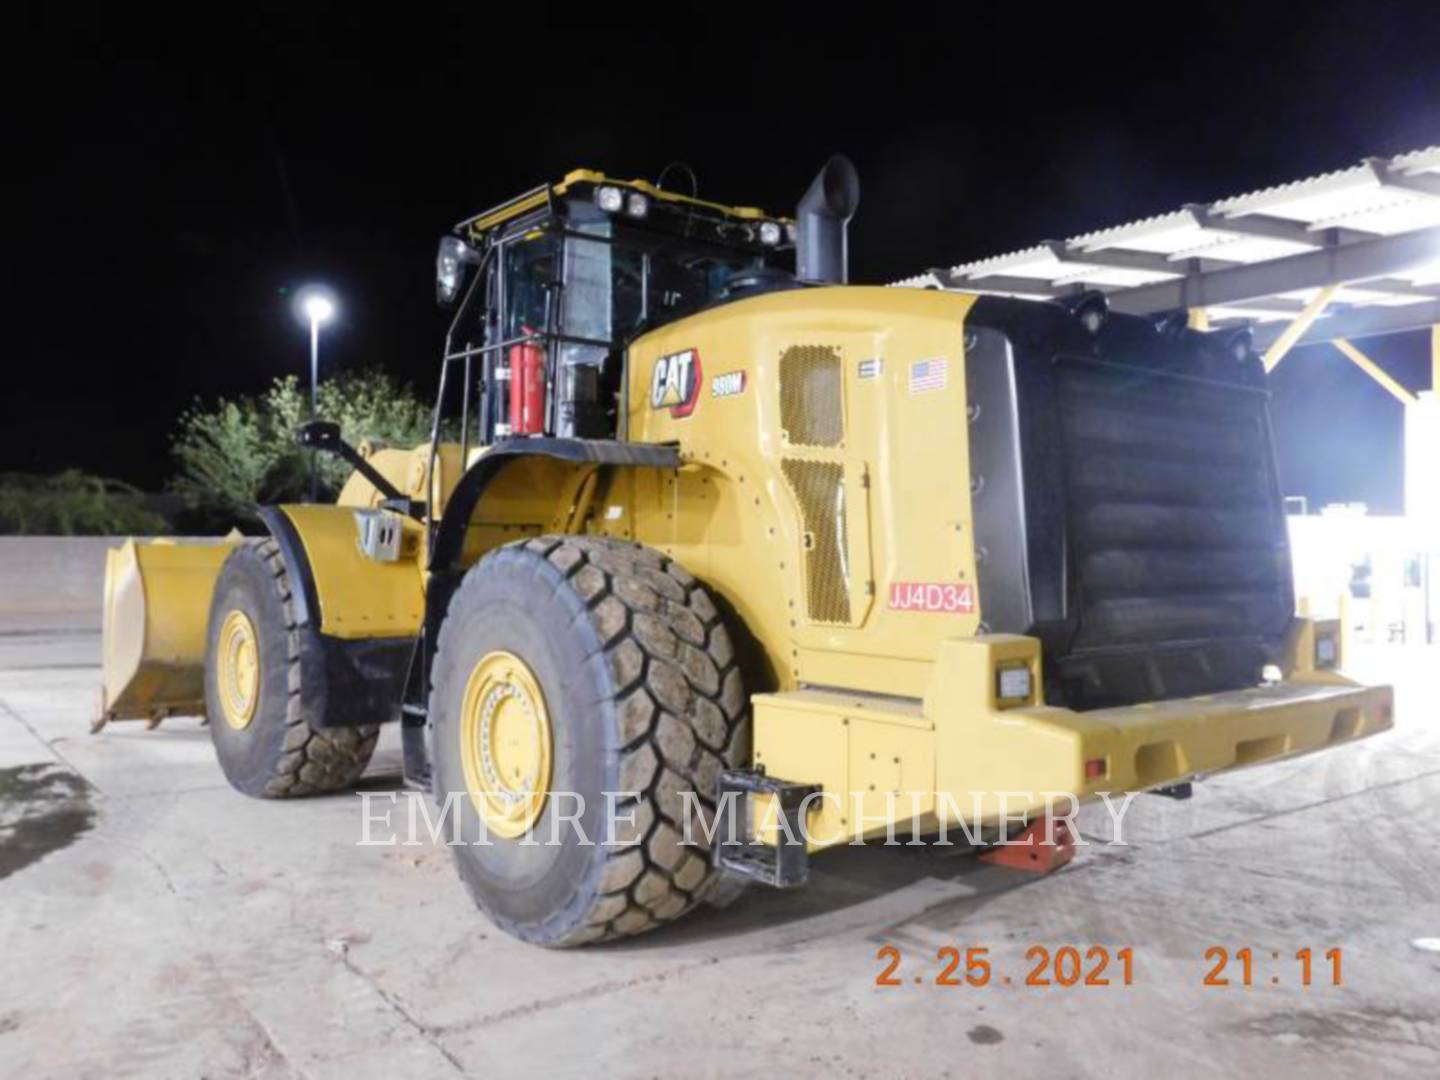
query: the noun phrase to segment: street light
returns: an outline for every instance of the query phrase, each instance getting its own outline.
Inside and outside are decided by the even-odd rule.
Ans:
[[[318,347],[320,326],[328,322],[336,315],[337,306],[332,293],[323,287],[311,286],[298,293],[298,311],[309,324],[310,336],[310,417],[312,421],[318,419]],[[318,481],[316,451],[312,449],[310,459],[310,499],[312,503],[318,501]]]
[[[320,326],[330,321],[336,313],[336,304],[329,291],[319,287],[310,287],[300,292],[298,310],[309,326],[311,349],[311,420],[315,419],[318,406],[318,343]]]

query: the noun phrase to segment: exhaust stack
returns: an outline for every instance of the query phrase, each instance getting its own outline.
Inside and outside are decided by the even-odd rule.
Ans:
[[[860,191],[858,174],[852,161],[838,154],[831,157],[817,175],[797,206],[796,270],[799,280],[815,283],[844,284],[848,282],[848,224],[858,206]]]

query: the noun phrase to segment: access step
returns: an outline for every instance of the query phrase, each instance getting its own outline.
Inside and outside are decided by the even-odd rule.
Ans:
[[[722,821],[737,821],[739,835],[719,842],[714,846],[713,861],[719,869],[778,888],[798,887],[808,880],[809,861],[800,809],[806,798],[820,791],[819,785],[797,783],[770,777],[760,770],[732,770],[721,773],[717,783],[717,803],[723,816],[728,796],[734,803],[733,817],[722,817]],[[781,821],[777,822],[777,844],[771,845],[758,841],[752,833],[751,797],[757,795],[774,797]]]

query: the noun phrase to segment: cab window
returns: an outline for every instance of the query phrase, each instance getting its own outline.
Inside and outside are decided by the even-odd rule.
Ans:
[[[560,279],[557,270],[557,238],[549,233],[531,235],[508,243],[505,248],[504,307],[501,330],[502,339],[509,340],[527,333],[545,331],[549,320],[549,308],[556,284]]]

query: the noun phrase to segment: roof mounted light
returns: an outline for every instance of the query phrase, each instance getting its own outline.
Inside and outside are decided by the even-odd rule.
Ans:
[[[606,185],[595,188],[594,201],[599,208],[608,213],[616,213],[621,211],[624,204],[624,195],[620,188]]]
[[[625,200],[625,213],[632,218],[643,219],[648,215],[649,205],[649,198],[640,192],[629,192]]]
[[[1222,339],[1223,349],[1236,363],[1243,364],[1249,359],[1253,350],[1253,331],[1250,326],[1246,325],[1228,331]]]

